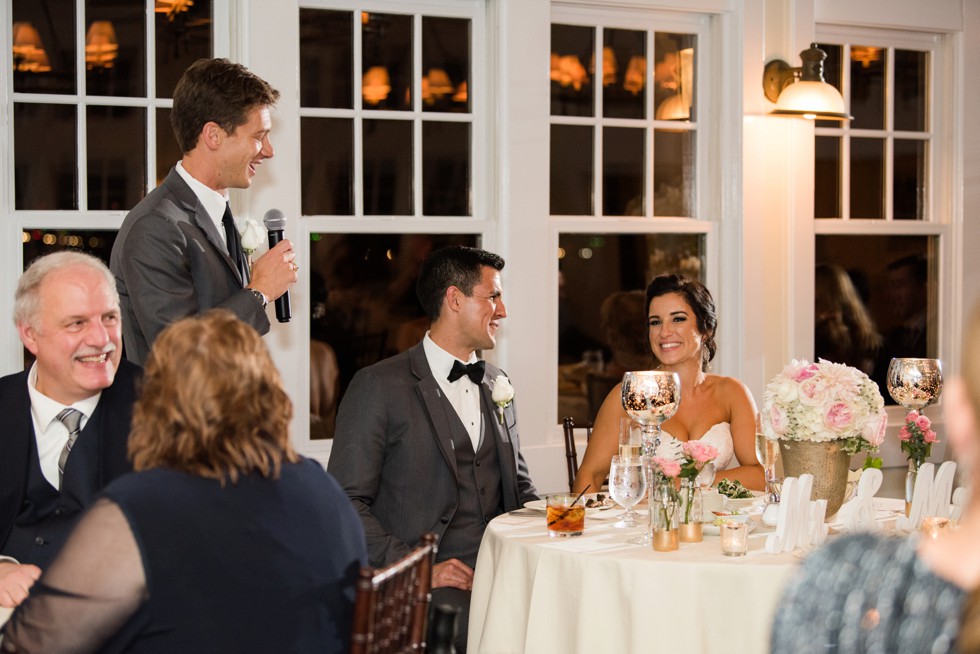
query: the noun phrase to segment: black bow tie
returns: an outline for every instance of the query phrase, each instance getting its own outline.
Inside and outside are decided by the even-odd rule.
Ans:
[[[449,382],[454,382],[464,376],[468,376],[473,383],[480,384],[484,378],[485,372],[485,361],[480,360],[470,364],[462,364],[459,360],[455,360],[448,378]]]

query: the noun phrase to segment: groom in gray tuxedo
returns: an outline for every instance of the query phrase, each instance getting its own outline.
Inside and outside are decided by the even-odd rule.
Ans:
[[[439,550],[433,573],[433,604],[448,603],[461,608],[457,651],[465,651],[469,600],[477,552],[488,521],[537,497],[520,450],[513,393],[500,393],[510,385],[499,368],[477,359],[476,351],[494,348],[499,322],[507,316],[499,277],[505,261],[496,254],[474,248],[455,246],[433,251],[421,266],[416,293],[432,325],[422,341],[405,352],[358,371],[339,406],[335,436],[328,469],[346,491],[360,515],[365,528],[371,564],[386,565],[409,553],[427,531],[438,535]],[[493,385],[498,385],[498,405],[492,398]]]
[[[215,308],[225,308],[263,334],[270,330],[265,304],[281,296],[297,279],[292,243],[285,239],[256,260],[249,270],[238,230],[228,203],[228,188],[248,188],[259,165],[275,155],[269,136],[271,125],[270,111],[280,93],[241,65],[222,59],[202,59],[189,66],[175,88],[171,120],[183,156],[163,182],[129,212],[114,243],[110,261],[120,297],[127,359],[143,365],[155,338],[165,327],[179,319]]]

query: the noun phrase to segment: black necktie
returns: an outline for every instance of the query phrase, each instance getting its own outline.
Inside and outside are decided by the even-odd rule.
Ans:
[[[68,457],[80,432],[80,423],[82,415],[78,410],[71,408],[66,408],[55,417],[64,424],[69,433],[69,437],[59,457],[58,466],[59,474],[59,478],[63,477],[64,471]]]
[[[485,361],[480,360],[470,364],[462,364],[459,360],[455,360],[448,378],[449,382],[454,382],[464,376],[468,376],[473,383],[480,384],[484,378],[485,370]]]
[[[237,266],[243,280],[243,284],[247,284],[250,280],[246,261],[242,247],[240,235],[238,231],[230,209],[230,205],[226,203],[226,208],[222,220],[225,231],[228,252],[232,260]]]

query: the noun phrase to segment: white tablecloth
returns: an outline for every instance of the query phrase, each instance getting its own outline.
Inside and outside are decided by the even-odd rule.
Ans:
[[[499,516],[488,526],[479,552],[471,603],[468,649],[469,653],[592,654],[599,652],[723,652],[727,654],[768,652],[769,629],[782,585],[801,560],[794,554],[767,555],[764,551],[765,530],[759,528],[749,536],[749,554],[738,558],[723,556],[718,535],[706,535],[700,544],[681,543],[679,551],[664,553],[625,542],[641,530],[612,528],[617,509],[601,519],[587,518],[585,534],[577,538],[553,539],[546,532],[544,514],[524,513]]]

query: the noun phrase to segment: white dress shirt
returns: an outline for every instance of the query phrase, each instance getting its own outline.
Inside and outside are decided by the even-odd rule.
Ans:
[[[455,410],[470,438],[474,452],[478,450],[482,429],[481,395],[479,385],[474,383],[465,375],[453,382],[449,382],[448,378],[454,362],[459,360],[435,343],[427,331],[423,339],[423,348],[431,371],[440,387]],[[470,361],[462,362],[466,364],[475,362],[479,359],[472,353]]]
[[[196,179],[182,166],[182,162],[178,161],[175,167],[178,174],[188,185],[197,197],[205,210],[214,223],[219,234],[227,247],[225,232],[223,224],[223,217],[228,200],[227,196],[212,189]]]
[[[68,407],[78,410],[81,414],[80,429],[84,429],[88,419],[94,411],[101,396],[101,391],[89,398],[70,405],[64,405],[44,395],[36,389],[37,371],[35,362],[28,376],[28,391],[31,402],[31,412],[42,474],[54,488],[60,490],[60,477],[58,469],[58,461],[69,436],[68,428],[56,417],[63,410]]]

